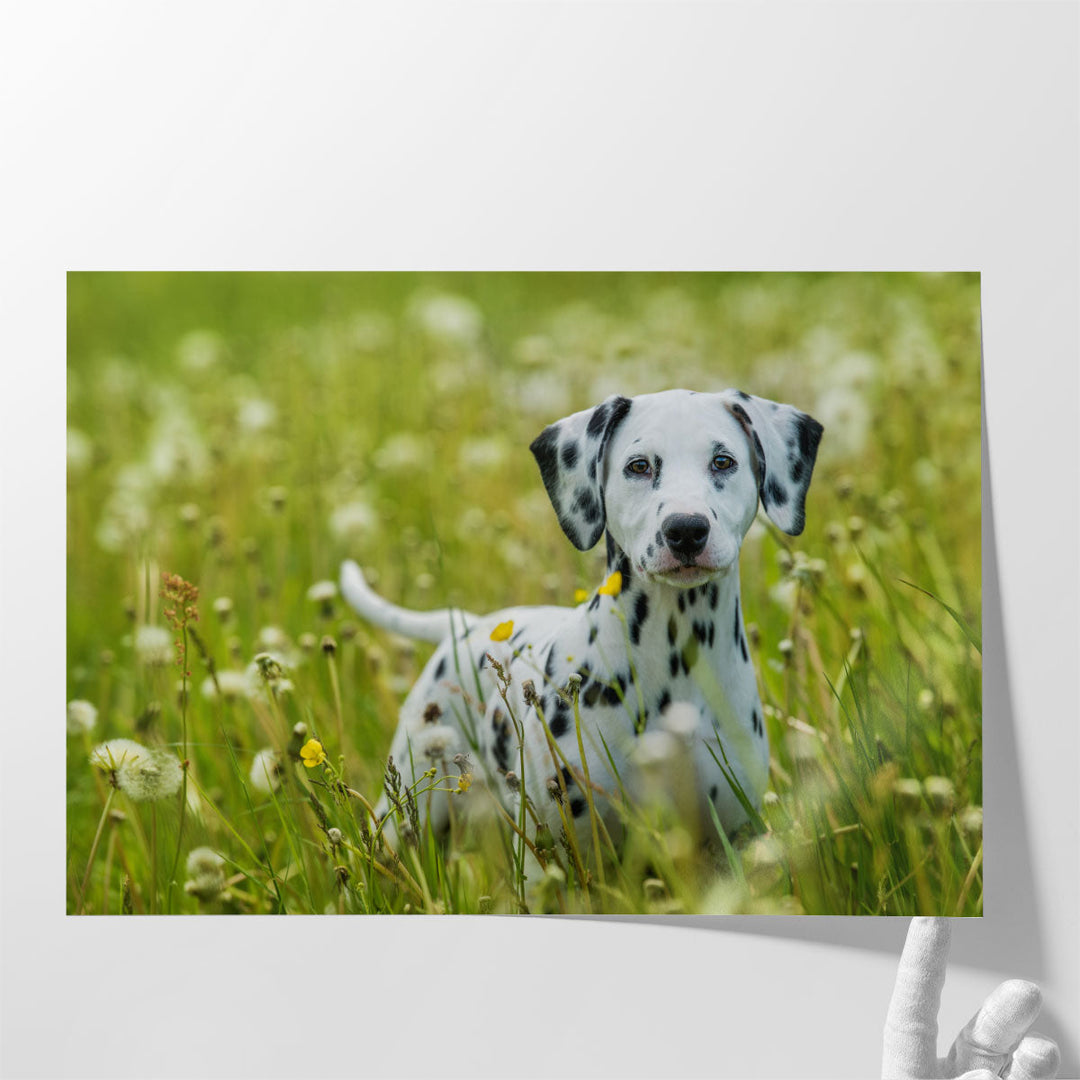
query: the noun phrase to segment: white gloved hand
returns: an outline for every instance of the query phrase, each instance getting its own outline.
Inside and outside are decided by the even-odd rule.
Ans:
[[[1041,992],[1035,984],[1021,980],[1009,980],[995,989],[957,1037],[947,1057],[937,1058],[938,1016],[951,938],[951,920],[939,917],[913,917],[901,959],[885,1025],[882,1080],[989,1080],[1000,1077],[1010,1080],[1053,1080],[1061,1063],[1058,1048],[1052,1040],[1028,1031],[1041,1007]]]

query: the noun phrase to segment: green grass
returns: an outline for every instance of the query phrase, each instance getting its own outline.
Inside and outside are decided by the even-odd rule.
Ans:
[[[978,279],[971,275],[263,275],[73,274],[69,281],[68,633],[68,699],[88,700],[99,710],[94,731],[68,737],[68,910],[74,912],[403,912],[558,911],[976,915],[981,913],[980,421]],[[736,836],[694,836],[664,798],[643,806],[616,799],[622,835],[611,840],[596,819],[585,851],[498,812],[479,781],[453,800],[489,806],[489,815],[455,814],[450,833],[382,850],[364,805],[377,799],[399,704],[431,649],[390,638],[306,592],[350,556],[378,575],[378,590],[402,605],[490,610],[517,603],[564,603],[602,578],[602,554],[575,552],[558,527],[527,445],[545,424],[618,391],[632,394],[677,386],[705,390],[734,386],[804,408],[827,425],[800,538],[785,537],[759,518],[742,550],[742,597],[772,749],[769,793],[760,819]],[[185,794],[136,803],[87,762],[94,745],[122,737],[187,758]],[[187,705],[180,691],[183,668],[139,658],[135,638],[145,626],[166,627],[160,573],[176,573],[199,587],[199,618],[187,636]],[[276,696],[265,682],[234,698],[202,693],[213,666],[222,691],[263,651],[285,653],[291,689]],[[274,747],[284,765],[278,790],[265,792],[249,778],[256,753]],[[184,867],[192,849],[211,848],[225,863],[204,889]],[[298,751],[315,736],[329,759],[307,769]],[[425,783],[455,788],[461,771],[450,765]],[[547,868],[524,884],[530,845]]]

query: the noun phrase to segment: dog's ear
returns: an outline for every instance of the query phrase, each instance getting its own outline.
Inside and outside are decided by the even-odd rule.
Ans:
[[[603,492],[603,458],[609,438],[631,409],[631,399],[613,394],[594,408],[576,413],[545,428],[530,446],[539,466],[544,484],[564,532],[579,550],[588,550],[597,543],[605,528],[606,515]]]
[[[808,415],[789,405],[777,403],[736,390],[727,390],[720,394],[723,403],[743,427],[754,453],[760,500],[769,518],[786,533],[797,536],[803,531],[805,520],[805,500],[824,427]]]

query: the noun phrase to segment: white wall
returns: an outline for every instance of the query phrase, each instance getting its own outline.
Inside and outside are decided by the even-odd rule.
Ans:
[[[359,6],[191,3],[26,4],[9,10],[0,68],[5,98],[3,393],[3,885],[3,1069],[10,1076],[605,1075],[870,1076],[877,1067],[882,1022],[904,921],[717,919],[638,923],[619,920],[70,920],[63,913],[63,777],[50,771],[63,739],[63,482],[64,270],[69,268],[975,269],[983,271],[986,435],[985,571],[986,917],[957,926],[942,1027],[954,1031],[1001,976],[1029,975],[1045,987],[1048,1030],[1065,1045],[1065,1075],[1080,1074],[1078,960],[1077,407],[1077,9],[1075,5],[472,4]]]

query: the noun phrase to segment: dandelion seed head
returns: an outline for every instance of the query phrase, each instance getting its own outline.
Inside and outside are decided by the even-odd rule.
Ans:
[[[92,750],[90,757],[90,762],[93,766],[109,771],[116,771],[127,763],[131,763],[150,753],[148,749],[133,740],[118,738],[101,743]]]
[[[450,759],[458,752],[457,737],[455,731],[446,725],[437,723],[426,726],[415,733],[412,737],[412,741],[417,754],[431,761],[442,761]]]
[[[331,513],[328,524],[331,534],[339,541],[364,539],[377,528],[378,520],[376,513],[367,503],[361,500],[355,500],[335,508]]]
[[[216,672],[217,687],[213,678],[209,676],[203,680],[200,690],[203,697],[208,700],[214,700],[217,696],[219,688],[222,700],[232,701],[249,696],[251,692],[251,684],[247,672],[234,669],[226,669]]]
[[[316,603],[328,603],[332,601],[337,597],[338,591],[336,583],[330,580],[321,580],[313,584],[308,588],[306,596],[309,601]]]
[[[255,755],[249,775],[251,786],[257,791],[263,794],[270,794],[280,788],[284,769],[277,751],[272,748],[264,748]]]
[[[95,706],[88,701],[78,699],[68,702],[67,719],[67,728],[68,734],[79,734],[92,731],[96,724],[98,712]]]
[[[173,664],[176,654],[173,634],[164,627],[153,625],[142,625],[136,629],[134,637],[134,647],[137,660],[148,667],[165,667]]]
[[[278,413],[276,405],[272,402],[261,398],[244,398],[239,404],[237,410],[237,423],[242,432],[249,434],[257,434],[266,430],[273,426],[277,418]]]
[[[330,827],[327,832],[327,837],[330,844],[336,847],[342,843],[343,837],[341,830],[335,827]]]
[[[134,801],[155,801],[169,797],[179,790],[183,780],[183,770],[179,760],[174,754],[164,751],[149,751],[144,755],[124,763],[116,772],[118,787]]]
[[[218,853],[207,847],[192,848],[186,860],[186,867],[189,877],[184,886],[185,892],[204,902],[216,900],[226,888],[225,861]]]
[[[227,622],[232,616],[234,606],[231,598],[223,596],[217,598],[213,601],[212,608],[216,616],[223,622]]]

